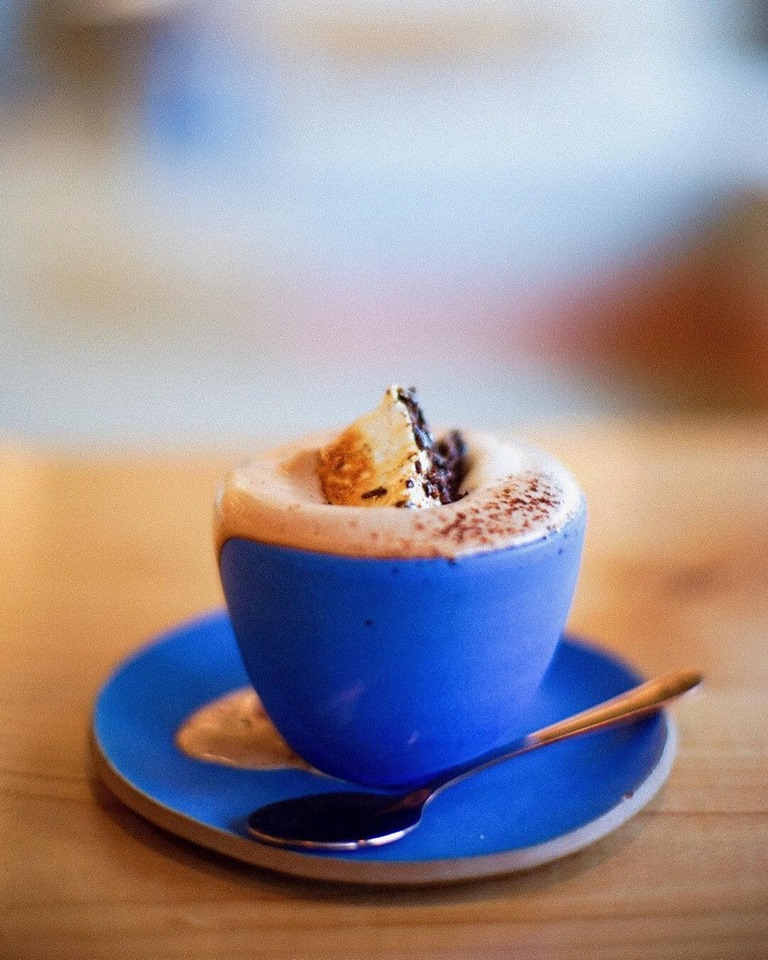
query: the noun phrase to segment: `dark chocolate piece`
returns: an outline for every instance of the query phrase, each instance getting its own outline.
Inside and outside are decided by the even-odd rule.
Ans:
[[[459,431],[454,430],[438,441],[432,452],[433,467],[429,472],[429,478],[436,485],[441,503],[449,503],[454,502],[461,498],[459,491],[460,486],[465,474],[466,443]]]
[[[459,489],[466,472],[466,443],[459,431],[452,431],[445,437],[436,442],[433,437],[417,399],[415,388],[406,389],[400,388],[397,399],[405,405],[412,423],[415,441],[418,447],[429,454],[432,466],[422,478],[423,488],[428,497],[438,500],[443,504],[454,502],[460,498]],[[421,465],[417,460],[415,467],[417,473],[421,473]]]

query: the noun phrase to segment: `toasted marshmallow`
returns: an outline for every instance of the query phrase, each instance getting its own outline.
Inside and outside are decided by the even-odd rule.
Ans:
[[[379,407],[357,419],[329,444],[320,449],[317,471],[327,503],[348,506],[390,506],[419,508],[440,506],[439,496],[427,479],[432,468],[431,438],[421,423],[416,422],[414,414],[418,409],[412,396],[396,384],[386,391]]]

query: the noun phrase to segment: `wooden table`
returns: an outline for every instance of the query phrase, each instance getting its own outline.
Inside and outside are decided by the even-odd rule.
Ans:
[[[163,833],[128,811],[93,780],[86,739],[92,701],[110,669],[153,634],[221,603],[211,546],[210,506],[217,477],[241,451],[203,456],[85,457],[6,445],[0,447],[0,605],[2,632],[0,778],[2,806],[0,956],[11,958],[362,958],[675,958],[764,960],[768,952],[768,422],[592,424],[530,433],[572,465],[587,494],[591,510],[587,552],[570,627],[625,655],[647,674],[688,665],[701,667],[709,679],[705,695],[679,706],[680,752],[668,784],[650,806],[621,829],[585,851],[531,873],[442,888],[401,891],[334,887],[278,877],[219,857]]]

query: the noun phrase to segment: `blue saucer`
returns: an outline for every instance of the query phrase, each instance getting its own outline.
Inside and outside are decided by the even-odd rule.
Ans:
[[[676,747],[674,728],[664,712],[626,726],[582,736],[528,754],[462,782],[431,802],[418,829],[393,845],[350,853],[322,854],[288,851],[259,844],[247,835],[244,819],[253,808],[286,797],[338,788],[338,782],[316,773],[292,768],[273,770],[242,770],[196,761],[179,752],[173,738],[181,722],[195,709],[248,683],[226,613],[217,612],[167,633],[120,666],[101,691],[93,714],[92,741],[98,772],[110,789],[131,808],[161,827],[208,848],[252,864],[300,876],[346,882],[381,884],[429,883],[478,877],[530,868],[576,851],[614,830],[645,805],[662,785],[670,771]],[[530,710],[531,731],[619,693],[643,680],[632,669],[601,649],[565,637]]]

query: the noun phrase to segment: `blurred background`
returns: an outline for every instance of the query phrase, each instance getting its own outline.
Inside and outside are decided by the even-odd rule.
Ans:
[[[178,447],[292,434],[348,420],[371,407],[392,380],[417,385],[431,421],[480,426],[603,414],[760,411],[768,408],[768,0],[271,0],[0,0],[0,431],[8,437],[73,446]]]

